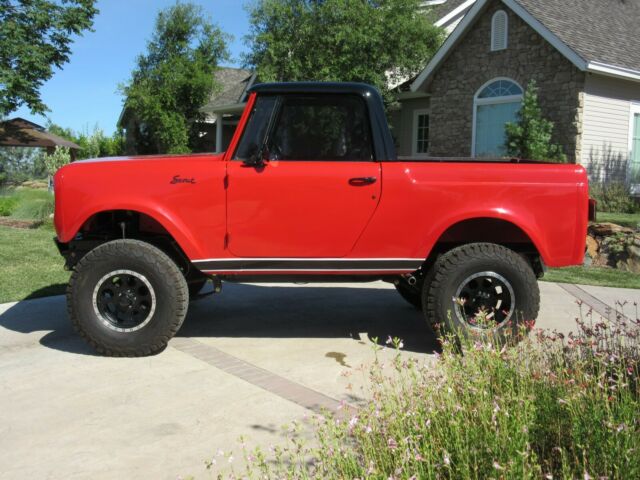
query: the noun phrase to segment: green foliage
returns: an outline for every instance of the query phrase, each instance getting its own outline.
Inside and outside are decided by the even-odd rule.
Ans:
[[[40,149],[21,147],[4,147],[0,149],[0,186],[6,183],[11,184],[19,184],[29,179],[36,178],[42,178],[45,174],[43,166],[36,161],[41,153]]]
[[[628,250],[628,248],[632,246],[634,242],[634,234],[629,234],[622,232],[617,232],[612,235],[605,238],[602,244],[607,247],[610,253],[616,256],[620,256],[626,254]]]
[[[614,213],[623,213],[632,214],[640,211],[640,206],[635,199],[631,196],[630,191],[627,185],[621,182],[610,182],[606,183],[594,182],[590,182],[590,197],[598,201],[597,207],[599,211]]]
[[[47,130],[52,133],[75,143],[81,147],[77,154],[76,159],[98,158],[122,155],[124,150],[124,140],[122,132],[117,131],[110,137],[105,134],[103,130],[95,126],[92,132],[75,132],[69,128],[64,128],[54,124],[49,124]]]
[[[17,204],[17,200],[15,198],[6,196],[0,196],[0,216],[10,216],[14,211]]]
[[[358,81],[375,85],[383,94],[388,104],[392,99],[387,85],[409,78],[421,70],[444,40],[444,32],[434,25],[429,13],[419,14],[420,0],[381,0],[377,1],[347,0],[258,0],[249,9],[251,31],[247,38],[251,51],[245,58],[246,63],[255,68],[261,81]]]
[[[199,110],[208,100],[217,87],[213,79],[217,65],[228,57],[226,42],[228,38],[205,14],[201,7],[188,3],[178,3],[159,13],[152,38],[147,47],[147,53],[138,57],[137,65],[128,84],[120,88],[126,97],[125,104],[127,115],[134,119],[135,150],[139,153],[177,153],[188,152],[198,147],[200,141],[198,124],[204,117]]]
[[[544,118],[538,100],[538,90],[535,82],[531,81],[528,85],[524,96],[522,106],[517,115],[517,123],[506,123],[506,141],[505,145],[509,156],[539,161],[551,161],[566,164],[567,158],[559,145],[552,144],[551,140],[554,126],[552,122]]]
[[[93,18],[98,11],[95,7],[95,0],[57,0],[53,1],[41,0],[0,0],[0,116],[9,114],[25,104],[33,113],[42,113],[48,110],[45,104],[41,100],[39,91],[43,84],[52,77],[54,68],[61,68],[69,59],[73,35],[81,35],[83,31],[92,28]]]
[[[386,351],[378,351],[373,366],[363,370],[368,376],[371,391],[365,393],[368,402],[352,410],[344,408],[333,416],[328,412],[312,419],[314,439],[310,447],[304,444],[305,433],[299,425],[288,431],[288,444],[273,448],[270,455],[259,449],[244,451],[246,471],[230,471],[229,478],[295,478],[318,479],[372,478],[433,479],[482,479],[597,478],[624,479],[640,477],[640,438],[638,420],[640,408],[640,339],[637,333],[640,322],[619,317],[606,321],[593,319],[587,311],[577,321],[575,333],[567,336],[553,332],[539,331],[535,338],[514,347],[476,342],[447,340],[436,364]],[[401,348],[400,339],[388,339],[387,344]],[[637,306],[626,313],[630,318],[638,318]],[[215,462],[221,465],[231,465],[230,459]]]
[[[53,176],[59,168],[69,163],[70,163],[70,155],[69,148],[65,147],[56,147],[53,153],[44,155],[43,160],[46,171],[48,175]]]

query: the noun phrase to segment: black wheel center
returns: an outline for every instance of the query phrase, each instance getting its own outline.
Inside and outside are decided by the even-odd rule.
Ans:
[[[454,301],[456,314],[461,321],[478,328],[494,328],[501,325],[509,320],[514,310],[515,298],[512,286],[504,277],[494,272],[482,272],[467,277],[458,287]]]
[[[106,275],[98,282],[94,291],[94,308],[105,324],[111,328],[120,331],[132,331],[143,327],[150,319],[155,309],[155,295],[150,283],[143,275],[127,270],[119,270]]]

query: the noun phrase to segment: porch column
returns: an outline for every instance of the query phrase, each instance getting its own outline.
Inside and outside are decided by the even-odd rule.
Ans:
[[[223,151],[223,113],[216,113],[215,116],[216,129],[216,133],[215,152],[218,153]]]

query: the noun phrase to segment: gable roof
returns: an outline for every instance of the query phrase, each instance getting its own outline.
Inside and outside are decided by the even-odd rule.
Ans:
[[[475,0],[447,0],[443,3],[434,5],[431,10],[435,18],[439,19],[435,23],[436,26],[447,28],[462,17],[475,2]]]
[[[215,80],[223,87],[212,95],[206,105],[201,108],[201,111],[215,111],[226,107],[244,102],[247,90],[252,86],[255,80],[255,76],[253,72],[245,69],[225,67],[219,67],[214,75]]]
[[[510,9],[551,44],[580,70],[640,81],[640,36],[636,35],[634,25],[640,18],[640,3],[634,0],[500,0]],[[443,61],[447,58],[449,53],[459,42],[483,12],[490,0],[477,0],[473,6],[429,63],[412,84],[411,88],[413,92],[420,90]]]

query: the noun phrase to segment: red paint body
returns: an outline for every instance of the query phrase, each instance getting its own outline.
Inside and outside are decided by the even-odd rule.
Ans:
[[[227,154],[203,154],[184,156],[160,156],[82,161],[63,167],[55,176],[56,196],[55,224],[59,242],[70,243],[96,213],[115,210],[131,210],[152,217],[171,235],[191,261],[264,258],[279,259],[414,259],[419,263],[427,259],[437,242],[464,243],[465,239],[492,232],[471,231],[469,224],[458,229],[453,226],[465,220],[491,218],[507,221],[524,232],[515,236],[511,229],[503,243],[532,242],[546,265],[555,267],[582,264],[589,210],[587,177],[584,168],[576,165],[454,162],[356,161],[271,161],[262,168],[249,167],[231,157],[256,97],[252,94]],[[379,269],[290,269],[296,273],[384,274],[409,273],[418,267]],[[374,184],[352,185],[348,180],[355,177],[376,177]],[[238,270],[201,268],[209,273],[238,274]],[[194,179],[196,183],[171,183],[176,175],[184,179]],[[267,268],[251,273],[275,273]]]

